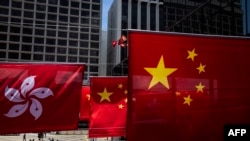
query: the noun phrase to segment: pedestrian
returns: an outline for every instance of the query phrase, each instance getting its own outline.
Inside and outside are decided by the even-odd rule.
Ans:
[[[23,141],[26,141],[26,134],[23,134]]]

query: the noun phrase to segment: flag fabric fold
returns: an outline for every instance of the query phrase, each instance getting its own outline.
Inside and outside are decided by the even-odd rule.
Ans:
[[[89,121],[90,115],[90,86],[82,86],[82,92],[81,99],[80,114],[80,121]]]
[[[127,100],[127,77],[120,76],[116,76],[112,77],[106,76],[108,77],[91,77],[90,80],[90,85],[91,97],[90,101],[91,107],[89,125],[89,137],[104,137],[121,136],[125,136],[126,132]]]
[[[80,101],[83,74],[84,68],[84,64],[50,64],[28,63],[0,63],[0,130],[0,134],[4,134],[36,132],[51,131],[70,130],[77,129],[78,125]]]
[[[147,32],[137,31],[129,31],[128,38],[130,47],[129,52],[128,85],[129,83],[127,131],[127,141],[144,140],[144,141],[159,140],[168,140],[173,141],[177,140],[184,141],[204,140],[211,141],[218,141],[223,140],[223,130],[225,125],[230,124],[250,124],[250,103],[248,102],[250,98],[250,79],[249,75],[250,69],[249,59],[250,53],[250,38],[210,36],[187,34]]]

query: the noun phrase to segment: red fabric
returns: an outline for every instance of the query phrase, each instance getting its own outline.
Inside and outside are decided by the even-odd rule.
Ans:
[[[238,38],[209,36],[148,32],[130,31],[128,36],[129,44],[129,83],[128,107],[127,132],[127,141],[143,140],[144,141],[158,140],[179,141],[197,141],[201,140],[214,141],[219,141],[223,140],[223,129],[225,124],[250,124],[250,94],[250,67],[249,63],[250,49],[250,38]],[[195,54],[193,58],[190,54]],[[155,68],[159,68],[158,73]],[[192,99],[190,103],[187,101]]]
[[[126,127],[126,119],[127,105],[126,101],[127,93],[127,77],[118,76],[116,77],[91,77],[90,79],[91,97],[90,101],[91,105],[91,111],[89,125],[89,137],[99,137],[120,136],[125,136],[126,130],[125,125]],[[106,97],[102,96],[104,93],[108,94]],[[120,105],[121,107],[118,106]]]
[[[112,47],[116,47],[118,41],[112,41]]]
[[[79,117],[80,98],[82,83],[84,65],[63,64],[39,64],[27,63],[29,64],[21,63],[1,63],[0,66],[0,128],[0,134],[34,132],[69,130],[77,129]]]
[[[80,120],[83,121],[89,121],[90,113],[90,86],[82,86],[82,94],[81,99],[80,114]]]

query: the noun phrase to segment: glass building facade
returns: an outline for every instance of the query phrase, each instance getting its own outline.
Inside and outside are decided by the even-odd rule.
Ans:
[[[110,27],[112,30],[111,35],[116,35],[115,31],[116,32],[123,35],[127,35],[127,29],[134,29],[147,30],[169,32],[194,33],[197,34],[223,35],[228,36],[249,36],[250,18],[248,13],[250,12],[248,0],[116,0],[121,2],[120,7],[113,10],[118,13],[122,11],[122,20],[121,27],[112,25],[114,19],[111,19],[111,23]],[[108,68],[109,75],[127,75],[127,56],[128,48],[122,48],[116,50],[116,52],[112,51],[108,52],[112,55],[108,58],[108,63],[114,65]],[[115,54],[122,54],[117,58],[111,57]],[[117,60],[121,61],[117,64]]]
[[[101,30],[100,32],[101,22],[101,0],[39,0],[4,0],[0,2],[0,61],[9,62],[55,62],[78,63],[85,63],[87,67],[85,70],[85,75],[84,79],[87,80],[89,76],[98,75],[99,51]]]

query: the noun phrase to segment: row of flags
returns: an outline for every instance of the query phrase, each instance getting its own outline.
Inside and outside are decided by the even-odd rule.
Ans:
[[[207,36],[185,34],[133,31],[129,31],[128,37],[129,43],[128,76],[102,76],[90,77],[90,86],[82,86],[82,78],[85,65],[49,64],[13,64],[4,63],[0,64],[0,134],[26,132],[70,130],[77,129],[78,120],[89,120],[89,137],[125,136],[127,141],[133,141],[140,140],[149,141],[153,140],[188,141],[194,140],[217,141],[223,140],[224,125],[232,125],[250,124],[250,79],[249,74],[250,38]]]

